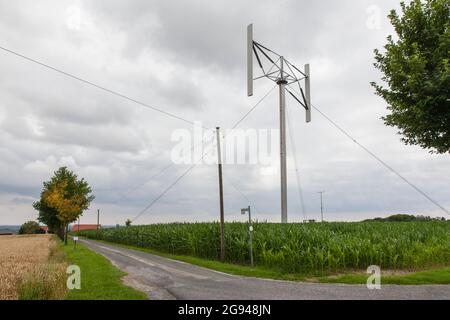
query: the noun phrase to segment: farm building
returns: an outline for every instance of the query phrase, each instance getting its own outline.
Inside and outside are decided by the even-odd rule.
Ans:
[[[49,230],[47,226],[40,226],[40,228],[41,232],[47,234]]]
[[[71,231],[75,232],[83,230],[96,230],[97,228],[97,224],[75,224],[71,226]],[[98,228],[101,228],[101,225],[98,225]]]

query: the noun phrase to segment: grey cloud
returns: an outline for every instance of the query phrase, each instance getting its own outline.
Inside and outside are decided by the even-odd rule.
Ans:
[[[35,201],[35,198],[25,197],[16,197],[12,199],[11,202],[15,204],[28,204]]]
[[[1,128],[16,138],[27,140],[38,141],[45,143],[53,143],[57,145],[66,145],[83,146],[97,148],[119,152],[137,152],[145,146],[131,129],[116,127],[101,127],[97,128],[92,126],[88,127],[81,125],[67,123],[63,125],[55,122],[41,122],[42,134],[35,134],[28,125],[26,119],[22,118],[10,119]]]
[[[44,2],[18,1],[0,1],[1,44],[164,110],[178,114],[190,120],[201,120],[208,126],[220,125],[224,129],[242,116],[273,85],[262,80],[255,85],[255,97],[248,99],[245,94],[245,26],[253,21],[257,40],[283,54],[296,64],[311,63],[314,104],[349,131],[356,138],[445,206],[450,205],[446,191],[450,186],[448,156],[429,155],[425,150],[401,144],[393,128],[385,127],[379,118],[385,111],[385,103],[373,94],[369,82],[380,78],[373,66],[373,49],[382,47],[387,34],[392,32],[384,16],[397,3],[378,1],[382,16],[381,30],[370,30],[365,26],[368,7],[373,1],[209,1],[136,1],[80,2],[48,0]],[[60,165],[67,165],[90,182],[98,199],[81,219],[95,223],[95,210],[100,207],[107,223],[122,223],[136,214],[184,171],[185,166],[176,166],[149,182],[150,177],[170,162],[171,132],[179,128],[191,128],[186,124],[82,84],[1,52],[0,57],[2,72],[0,79],[0,223],[21,223],[25,217],[34,218],[30,200],[38,196],[42,185]],[[318,219],[319,207],[317,190],[325,189],[325,213],[329,220],[354,220],[396,212],[439,213],[434,206],[380,165],[334,128],[315,111],[311,124],[304,124],[304,113],[289,99],[289,109],[297,148],[302,184],[308,216]],[[218,220],[217,175],[215,166],[198,166],[136,222]],[[232,181],[258,209],[254,218],[279,221],[279,179],[263,177],[258,166],[224,166],[227,220],[240,220],[239,208],[250,203],[228,181]],[[276,89],[240,126],[244,128],[278,128],[277,94]],[[302,219],[296,187],[293,163],[289,162],[289,202],[290,216],[295,222]],[[78,30],[67,29],[67,8],[80,4],[83,26]]]

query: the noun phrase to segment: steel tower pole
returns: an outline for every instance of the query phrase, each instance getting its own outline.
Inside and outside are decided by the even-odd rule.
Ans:
[[[285,86],[287,83],[286,78],[285,80],[283,69],[284,59],[282,56],[280,59],[280,77],[277,82],[279,86],[280,122],[280,166],[281,188],[281,223],[288,223],[287,210],[287,175],[286,152],[286,107],[285,90]]]

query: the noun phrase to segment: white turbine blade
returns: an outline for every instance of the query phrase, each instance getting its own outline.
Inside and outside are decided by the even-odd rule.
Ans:
[[[253,28],[251,23],[247,27],[247,92],[248,96],[252,96],[253,94]]]
[[[305,81],[305,95],[307,107],[306,114],[306,122],[310,122],[311,120],[311,102],[310,83],[310,66],[309,64],[305,64],[305,76],[306,74]]]

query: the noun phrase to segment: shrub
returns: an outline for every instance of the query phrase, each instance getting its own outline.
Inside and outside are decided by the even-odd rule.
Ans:
[[[20,229],[19,230],[19,234],[39,234],[41,229],[38,223],[34,221],[28,221],[21,225]]]

